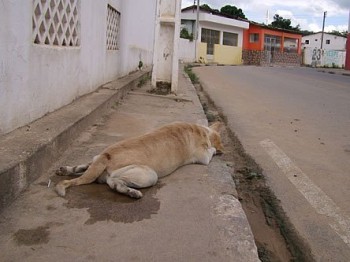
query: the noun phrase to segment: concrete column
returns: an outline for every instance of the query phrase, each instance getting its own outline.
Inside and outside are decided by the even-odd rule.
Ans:
[[[153,61],[152,82],[152,86],[155,88],[158,82],[165,82],[171,84],[171,90],[173,93],[177,93],[178,81],[178,49],[181,18],[180,19],[181,9],[181,0],[157,0],[156,26],[155,31],[155,37]]]

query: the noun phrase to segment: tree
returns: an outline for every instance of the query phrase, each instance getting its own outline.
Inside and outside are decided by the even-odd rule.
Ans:
[[[269,25],[276,28],[278,28],[292,30],[297,31],[301,31],[299,23],[296,27],[291,26],[291,21],[290,19],[286,19],[281,16],[277,14],[274,15],[274,21]]]
[[[202,4],[200,7],[205,10],[211,12],[216,13],[220,13],[220,11],[216,9],[211,8],[208,4]]]
[[[348,32],[346,31],[331,30],[333,31],[331,33],[338,36],[347,37]]]
[[[247,19],[245,15],[242,10],[242,9],[235,7],[237,6],[226,5],[220,9],[220,13],[226,15],[234,17],[242,18],[243,19]]]
[[[200,7],[208,11],[211,11],[213,9],[207,4],[202,4]]]

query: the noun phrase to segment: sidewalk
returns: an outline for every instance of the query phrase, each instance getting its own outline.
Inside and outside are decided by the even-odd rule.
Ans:
[[[182,121],[206,123],[206,119],[194,88],[181,69],[179,75],[179,97],[150,95],[147,91],[150,87],[149,83],[139,88],[133,83],[133,89],[122,101],[117,93],[126,91],[118,86],[117,91],[112,83],[93,94],[78,100],[73,109],[62,112],[58,121],[50,120],[58,124],[66,123],[65,119],[71,119],[78,112],[85,112],[88,107],[94,116],[83,125],[81,121],[74,120],[71,126],[82,125],[79,129],[70,130],[66,128],[50,127],[57,130],[52,136],[60,136],[63,130],[71,134],[58,139],[51,137],[45,137],[43,144],[56,141],[54,145],[34,153],[28,147],[24,151],[42,156],[50,154],[51,167],[45,172],[45,168],[32,167],[33,170],[43,171],[41,176],[37,179],[8,207],[4,208],[0,215],[0,251],[3,261],[241,261],[259,261],[253,236],[243,210],[237,198],[234,184],[230,174],[230,168],[216,155],[209,166],[189,165],[181,168],[169,176],[161,179],[155,187],[142,190],[144,197],[139,200],[134,200],[111,191],[108,186],[95,184],[70,188],[65,198],[58,197],[53,188],[54,184],[63,178],[54,175],[54,169],[62,165],[73,165],[87,162],[104,148],[114,142],[137,135],[174,121]],[[38,138],[43,137],[48,131],[46,126],[37,126],[29,131],[38,133]],[[93,112],[93,107],[97,105],[105,109]],[[5,188],[6,184],[0,180],[0,188]],[[57,148],[60,153],[51,153]],[[7,141],[0,141],[1,146]],[[48,187],[48,180],[53,181]],[[53,159],[58,160],[52,164]]]

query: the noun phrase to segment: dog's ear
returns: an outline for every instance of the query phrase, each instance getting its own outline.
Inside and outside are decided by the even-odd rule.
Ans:
[[[220,134],[224,127],[223,123],[219,122],[215,122],[210,126],[209,127],[211,131],[209,133],[209,138],[211,142],[211,143],[216,149],[216,154],[223,154],[224,152],[224,148],[222,143]]]
[[[219,133],[221,132],[224,126],[223,123],[219,122],[217,122],[213,123],[213,124],[209,126],[209,128]]]

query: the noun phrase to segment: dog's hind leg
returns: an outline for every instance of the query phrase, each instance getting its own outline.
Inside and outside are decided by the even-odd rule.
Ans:
[[[89,164],[85,164],[74,166],[62,166],[58,169],[55,172],[56,175],[63,176],[69,175],[76,176],[81,176],[88,168],[91,164],[92,163],[87,163]]]
[[[120,193],[125,194],[133,198],[142,198],[142,193],[136,189],[144,188],[152,186],[156,184],[158,179],[157,173],[152,169],[147,166],[139,165],[130,165],[114,171],[111,174],[107,179],[107,183],[111,189],[115,190]]]

